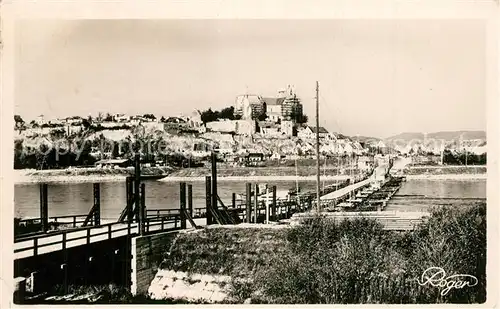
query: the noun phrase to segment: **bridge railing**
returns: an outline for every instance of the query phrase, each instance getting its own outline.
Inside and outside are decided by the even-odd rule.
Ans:
[[[54,222],[52,223],[67,224],[73,224],[71,225],[76,228],[77,224],[80,224],[84,222],[86,217],[87,217],[87,214],[78,214],[80,215],[75,215],[55,216],[49,217],[49,223]],[[40,218],[29,218],[25,219],[19,219],[18,221],[18,225],[25,225],[42,223],[42,219]],[[93,219],[91,219],[90,223],[93,223]]]
[[[56,231],[39,235],[22,236],[15,239],[15,246],[25,242],[27,245],[20,248],[15,248],[14,253],[21,253],[29,250],[33,250],[33,255],[39,255],[41,249],[51,246],[57,246],[59,247],[46,252],[65,250],[66,248],[90,243],[127,235],[132,236],[139,234],[138,225],[136,222],[120,223],[115,222],[113,223],[102,224],[98,226],[90,226],[74,229]],[[146,233],[155,231],[180,229],[180,214],[174,214],[157,218],[147,218],[144,225]]]
[[[29,236],[42,235],[46,233],[42,231],[42,225],[43,223],[41,218],[29,218],[25,219],[14,219],[14,238]],[[48,224],[54,228],[59,229],[68,229],[80,227],[84,225],[87,214],[83,214],[81,215],[76,215],[54,216],[48,218]],[[94,218],[92,217],[88,223],[87,221],[87,225],[94,226]]]
[[[146,212],[146,218],[159,218],[167,216],[178,215],[180,215],[180,210],[178,209],[147,209]]]

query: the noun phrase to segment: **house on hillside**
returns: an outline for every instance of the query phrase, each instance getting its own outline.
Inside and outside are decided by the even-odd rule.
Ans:
[[[185,118],[187,125],[191,128],[200,131],[204,131],[204,127],[203,122],[201,119],[201,113],[199,110],[195,110],[192,112],[186,117]]]
[[[257,95],[251,94],[246,94],[242,95],[238,95],[236,98],[234,108],[234,116],[240,116],[242,120],[255,119],[256,113],[262,109],[262,104],[261,97]]]
[[[130,119],[130,117],[124,114],[118,113],[112,116],[113,121],[118,122],[128,122]]]
[[[297,135],[299,138],[303,138],[307,139],[316,137],[317,128],[315,127],[309,126],[305,126],[301,128],[299,128]],[[329,132],[323,127],[319,127],[319,137],[322,138],[328,138],[329,136]]]
[[[265,97],[267,98],[262,98],[262,100],[266,105],[266,113],[269,121],[276,122],[277,122],[283,119],[282,112],[282,106],[285,99],[284,97],[278,98],[271,98]]]
[[[128,159],[109,159],[105,160],[100,160],[95,163],[96,168],[97,167],[108,168],[122,167],[126,167],[131,165],[131,161]]]
[[[257,123],[260,130],[260,133],[264,136],[270,137],[274,136],[278,136],[281,134],[280,129],[280,125],[277,124],[273,122],[267,121],[261,121]]]

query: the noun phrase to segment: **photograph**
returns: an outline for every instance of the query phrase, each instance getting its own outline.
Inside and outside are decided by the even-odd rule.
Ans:
[[[490,144],[493,132],[488,132],[490,45],[487,20],[466,18],[186,18],[50,18],[13,19],[10,44],[12,55],[13,114],[4,113],[12,139],[2,139],[2,147],[12,155],[8,161],[13,200],[1,208],[12,207],[13,217],[1,218],[14,224],[7,243],[12,241],[12,261],[1,261],[12,266],[10,299],[11,305],[234,304],[484,304],[489,298],[487,277],[487,218],[487,186],[491,180],[490,155],[497,144]]]

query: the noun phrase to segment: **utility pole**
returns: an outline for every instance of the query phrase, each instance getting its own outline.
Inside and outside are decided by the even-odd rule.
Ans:
[[[320,191],[320,164],[319,143],[319,122],[320,124],[319,117],[319,83],[320,82],[316,81],[316,150],[317,160],[316,164],[317,170],[317,182],[316,186],[317,200],[317,208],[318,214],[321,210]]]

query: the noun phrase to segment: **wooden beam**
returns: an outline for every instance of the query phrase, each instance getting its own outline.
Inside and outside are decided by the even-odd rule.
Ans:
[[[254,205],[254,223],[257,223],[258,215],[258,201],[259,187],[259,183],[255,184]]]
[[[212,189],[211,178],[210,176],[206,176],[205,183],[206,181],[206,223],[207,225],[211,225],[213,222],[213,220],[211,212],[211,206],[212,200],[211,191]]]
[[[211,172],[212,174],[212,189],[211,194],[212,200],[211,205],[212,209],[216,212],[218,208],[217,195],[218,188],[217,187],[217,167],[216,156],[215,152],[212,152],[211,158],[212,168]]]
[[[193,215],[193,201],[192,188],[192,184],[188,184],[187,186],[187,190],[188,198],[187,197],[188,213],[191,218]]]
[[[145,187],[145,183],[141,183],[140,204],[139,206],[138,204],[139,220],[139,227],[140,235],[143,235],[145,230],[145,226],[146,214],[146,201],[145,203],[146,198]]]
[[[276,186],[272,186],[272,203],[271,208],[272,206],[271,213],[271,217],[273,221],[276,220],[276,216],[277,198],[277,188]]]
[[[101,212],[100,201],[100,184],[98,183],[94,183],[93,186],[93,191],[94,203],[93,207],[94,215],[94,225],[100,225]]]
[[[40,215],[43,233],[48,231],[48,185],[45,183],[41,184],[40,185]]]
[[[142,213],[140,210],[140,177],[141,173],[140,168],[140,155],[136,153],[135,158],[135,168],[134,189],[134,201],[136,209],[136,214],[138,221],[139,225],[142,225],[140,215]],[[132,222],[134,214],[135,213],[131,212],[132,218],[129,217],[129,221]]]
[[[181,229],[186,229],[186,184],[185,182],[181,182],[180,185],[180,209],[181,225]]]
[[[246,183],[246,222],[249,223],[251,222],[251,193],[252,187],[251,183]]]

